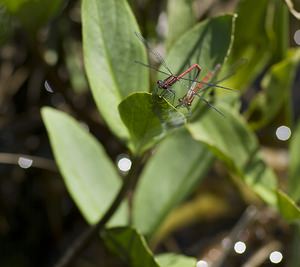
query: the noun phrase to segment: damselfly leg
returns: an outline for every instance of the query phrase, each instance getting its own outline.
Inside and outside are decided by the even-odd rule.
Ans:
[[[217,64],[214,70],[209,72],[205,75],[201,81],[197,81],[197,78],[194,78],[194,80],[186,94],[181,98],[179,100],[179,104],[175,108],[184,107],[190,112],[192,103],[194,100],[195,96],[197,96],[203,101],[210,107],[217,111],[219,113],[223,115],[221,111],[220,111],[210,103],[201,95],[200,96],[199,92],[203,87],[204,89],[205,84],[209,84],[207,83],[212,80],[213,76],[214,78],[220,70],[221,66],[221,64]]]
[[[135,62],[143,66],[148,67],[154,70],[167,76],[165,79],[157,81],[157,86],[155,90],[153,90],[153,95],[158,95],[161,97],[167,98],[168,94],[172,96],[171,104],[172,102],[173,104],[176,96],[173,85],[179,81],[188,81],[191,83],[189,87],[187,92],[181,100],[177,106],[178,107],[185,107],[190,110],[189,108],[191,105],[195,96],[199,96],[201,95],[200,99],[210,106],[213,106],[206,100],[205,102],[203,95],[200,94],[200,89],[202,94],[202,92],[209,88],[219,88],[232,91],[236,91],[233,89],[225,86],[217,85],[235,73],[227,75],[220,80],[215,83],[211,82],[212,78],[219,72],[221,66],[222,65],[218,64],[213,71],[209,72],[203,79],[199,80],[198,81],[198,77],[201,71],[201,67],[197,64],[193,64],[189,66],[186,70],[179,74],[175,75],[168,66],[166,62],[162,56],[156,51],[151,48],[148,42],[144,39],[140,33],[136,32],[134,33],[138,38],[145,46],[149,52],[149,53],[153,55],[158,63],[165,69],[163,70],[159,69],[151,65],[136,61]],[[191,74],[195,70],[196,72],[194,78],[189,77],[187,78],[186,76]]]
[[[172,94],[173,98],[173,103],[175,98],[175,93],[172,87],[175,83],[182,79],[188,74],[195,69],[197,70],[198,76],[201,71],[201,67],[197,64],[193,64],[187,69],[181,73],[177,75],[173,74],[173,73],[162,56],[156,51],[152,49],[146,40],[139,33],[135,32],[136,36],[138,37],[141,42],[143,42],[148,51],[153,55],[163,68],[164,67],[165,71],[162,71],[150,65],[138,61],[134,61],[137,63],[155,70],[168,76],[168,77],[162,80],[158,80],[157,83],[157,87],[162,90],[162,94],[161,92],[160,96],[164,96],[168,93]]]

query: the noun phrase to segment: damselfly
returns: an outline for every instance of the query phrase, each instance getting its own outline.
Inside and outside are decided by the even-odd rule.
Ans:
[[[203,101],[210,107],[217,111],[220,114],[224,116],[224,114],[215,107],[200,94],[199,92],[201,89],[204,90],[212,86],[203,86],[206,84],[214,77],[215,77],[220,70],[221,68],[221,64],[217,64],[214,70],[207,73],[200,82],[196,80],[197,76],[195,77],[193,82],[187,92],[182,98],[178,99],[179,103],[176,107],[176,108],[183,107],[187,108],[190,113],[190,108],[195,97],[197,96]],[[226,88],[230,90],[232,89],[228,88]]]
[[[224,86],[219,85],[206,82],[204,80],[198,81],[193,80],[193,79],[183,77],[190,73],[194,70],[196,70],[196,77],[198,77],[201,71],[201,67],[197,64],[193,64],[180,74],[176,75],[173,73],[166,63],[166,62],[162,56],[156,51],[152,49],[146,40],[142,37],[140,33],[136,32],[135,31],[136,36],[143,42],[149,52],[155,57],[158,62],[159,63],[164,67],[165,71],[160,70],[155,67],[154,66],[137,61],[134,61],[137,63],[155,70],[160,73],[167,75],[168,77],[162,80],[158,80],[157,83],[158,88],[163,90],[161,96],[165,96],[164,95],[169,92],[173,95],[173,103],[175,98],[175,93],[172,88],[173,85],[177,82],[181,80],[185,80],[195,82],[203,85],[225,89],[231,89]]]

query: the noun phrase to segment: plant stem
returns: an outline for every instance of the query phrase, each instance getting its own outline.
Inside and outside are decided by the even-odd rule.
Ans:
[[[80,253],[97,235],[103,229],[105,225],[115,213],[119,207],[129,190],[134,187],[137,182],[139,177],[138,173],[141,166],[141,158],[134,158],[132,162],[132,167],[125,179],[122,186],[119,191],[111,205],[102,218],[96,224],[89,227],[86,231],[81,234],[77,240],[70,246],[66,252],[54,267],[66,267],[70,265]]]
[[[9,164],[19,165],[19,159],[23,157],[29,160],[32,160],[32,167],[34,167],[50,171],[54,172],[58,172],[56,165],[53,160],[48,159],[36,156],[22,154],[4,153],[0,153],[0,163]]]
[[[294,4],[293,4],[292,0],[285,0],[287,7],[288,5],[289,10],[294,17],[299,20],[300,20],[300,12],[299,12],[294,8]]]

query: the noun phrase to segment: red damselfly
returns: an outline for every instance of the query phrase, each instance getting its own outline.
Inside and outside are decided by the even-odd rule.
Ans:
[[[214,70],[207,73],[200,82],[196,80],[197,76],[195,77],[193,82],[187,92],[182,98],[178,99],[179,103],[176,107],[176,108],[183,107],[187,108],[190,112],[190,108],[195,97],[197,96],[203,101],[210,107],[217,111],[220,114],[224,116],[224,114],[215,107],[201,95],[200,94],[199,92],[201,89],[204,90],[212,86],[203,86],[206,84],[214,77],[215,77],[220,70],[221,68],[221,64],[217,64]],[[229,88],[225,88],[231,90],[233,90]],[[212,85],[215,86],[215,85],[216,84]],[[219,82],[222,80],[218,81]]]
[[[196,70],[196,77],[198,77],[201,71],[201,67],[197,64],[193,64],[180,74],[176,75],[173,73],[166,63],[166,62],[162,56],[156,51],[151,48],[147,41],[143,38],[141,34],[135,31],[135,35],[143,42],[147,49],[156,59],[164,68],[167,71],[162,71],[151,65],[147,64],[138,61],[134,61],[137,63],[155,70],[160,73],[167,75],[168,77],[162,80],[158,80],[157,83],[158,88],[163,90],[161,96],[163,96],[168,92],[172,94],[173,96],[173,103],[175,98],[175,93],[172,88],[173,85],[177,82],[181,80],[191,81],[194,82],[208,86],[231,90],[231,88],[228,88],[224,86],[219,85],[206,82],[203,80],[199,81],[195,81],[195,79],[193,79],[183,77],[190,73],[194,70]]]
[[[240,60],[236,62],[233,66],[232,65],[229,72],[227,75],[213,83],[209,82],[220,72],[221,66],[221,64],[217,64],[214,69],[214,70],[209,72],[203,77],[201,81],[197,81],[198,76],[196,75],[194,79],[187,92],[182,98],[178,99],[179,103],[176,107],[176,108],[183,107],[187,108],[189,112],[193,101],[196,96],[197,96],[210,107],[212,108],[220,114],[224,116],[224,114],[210,103],[209,101],[204,98],[203,93],[205,93],[206,89],[213,88],[211,87],[216,87],[217,84],[227,79],[233,75],[234,75],[236,71],[241,65],[245,64],[247,60],[245,59],[240,59]],[[233,89],[228,87],[226,87],[222,88],[224,89],[232,91],[237,91]]]

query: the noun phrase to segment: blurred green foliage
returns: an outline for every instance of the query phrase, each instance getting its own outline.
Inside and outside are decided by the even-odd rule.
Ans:
[[[166,254],[155,257],[148,247],[155,235],[168,217],[186,199],[193,196],[209,172],[215,169],[215,161],[223,167],[223,176],[229,176],[237,194],[241,196],[245,205],[264,205],[276,210],[288,223],[295,225],[295,245],[300,238],[297,226],[300,218],[300,211],[297,205],[300,189],[299,171],[300,161],[299,152],[300,126],[295,123],[293,115],[292,92],[300,57],[300,50],[289,46],[289,13],[282,0],[240,0],[230,15],[224,15],[217,12],[212,16],[208,13],[198,22],[194,0],[168,0],[166,9],[168,32],[165,43],[167,52],[166,61],[174,73],[180,73],[190,64],[198,63],[202,67],[201,78],[218,64],[222,63],[222,71],[217,80],[222,78],[234,63],[247,58],[246,63],[235,71],[234,75],[218,85],[238,89],[235,93],[219,89],[206,88],[204,97],[225,115],[225,118],[197,98],[193,103],[191,118],[181,109],[176,107],[178,98],[184,95],[191,83],[177,83],[174,87],[176,98],[174,103],[153,93],[154,85],[149,80],[151,70],[134,63],[134,59],[148,65],[147,52],[143,43],[135,37],[134,32],[147,32],[150,27],[144,24],[141,30],[132,10],[144,9],[139,1],[130,1],[131,7],[126,0],[82,0],[80,12],[82,21],[82,39],[84,66],[91,92],[101,118],[95,121],[92,113],[79,108],[80,122],[64,112],[45,107],[41,111],[55,159],[68,191],[88,224],[94,224],[104,215],[128,176],[135,175],[138,182],[131,197],[124,196],[120,209],[116,209],[113,218],[100,235],[109,250],[130,266],[194,266],[197,258],[189,258],[183,255]],[[37,0],[7,1],[1,0],[2,22],[10,25],[7,19],[15,19],[14,27],[20,26],[27,31],[30,47],[38,42],[38,33],[47,22],[59,15],[68,4],[61,1],[41,1]],[[257,134],[266,130],[269,125],[289,125],[293,134],[289,151],[290,163],[286,181],[282,182],[282,178],[265,159],[263,139]],[[82,117],[86,124],[100,124],[116,143],[135,160],[131,171],[123,179],[110,156],[110,146],[84,129],[81,123]],[[79,46],[67,35],[62,46],[69,75],[70,85],[80,84],[72,93],[79,96],[88,91],[79,89],[87,85],[85,75],[81,76],[80,65],[81,60],[72,49]],[[48,77],[53,78],[52,68],[41,52],[38,61],[47,71]],[[2,26],[0,36],[9,42],[9,35]],[[250,88],[255,88],[250,99],[246,97]],[[289,262],[295,262],[298,256],[295,252]],[[76,105],[78,101],[68,105],[78,112]],[[154,80],[167,78],[160,73]],[[272,141],[266,143],[276,148],[277,144]],[[63,97],[69,97],[61,87]],[[160,66],[156,66],[162,71],[169,71]],[[44,45],[52,50],[53,44]],[[49,36],[53,30],[49,24]]]
[[[42,26],[49,21],[49,19],[58,14],[62,6],[63,2],[62,0],[46,0],[48,1],[40,0],[2,0],[2,5],[6,8],[9,13],[15,17],[22,26],[27,30],[29,34],[33,34]]]

